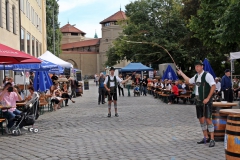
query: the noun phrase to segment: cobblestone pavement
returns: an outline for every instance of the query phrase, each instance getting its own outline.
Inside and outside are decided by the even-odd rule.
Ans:
[[[0,135],[0,160],[13,160],[27,159],[31,160],[44,159],[48,160],[61,159],[85,160],[86,159],[97,160],[102,159],[117,160],[121,159],[144,160],[148,159],[151,160],[204,160],[208,159],[215,160],[221,160],[225,159],[223,142],[216,142],[215,148],[210,148],[206,145],[200,145],[196,143],[202,138],[201,128],[195,115],[195,105],[170,105],[164,104],[160,99],[155,99],[149,95],[146,97],[118,97],[118,101],[119,117],[115,117],[107,118],[107,104],[101,105],[97,105],[97,88],[91,81],[90,86],[90,90],[84,92],[83,97],[76,98],[76,103],[63,108],[55,112],[48,112],[39,117],[36,123],[39,129],[39,133],[35,134],[27,132],[20,136]],[[127,95],[127,89],[124,94]]]

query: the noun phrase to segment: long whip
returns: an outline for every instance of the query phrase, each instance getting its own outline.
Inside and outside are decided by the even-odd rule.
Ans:
[[[163,49],[169,56],[173,62],[177,70],[179,70],[179,69],[174,60],[172,56],[166,48],[161,45],[157,44],[158,43],[148,42],[141,42],[129,41],[123,40],[129,43],[142,44],[150,44],[154,46],[157,46]],[[122,40],[124,39],[119,38]]]

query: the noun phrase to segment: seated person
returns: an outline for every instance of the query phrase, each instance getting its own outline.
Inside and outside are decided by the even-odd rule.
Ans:
[[[172,104],[174,101],[175,98],[177,98],[175,97],[179,95],[179,91],[177,85],[176,87],[175,82],[171,82],[171,93],[169,97],[168,96],[169,102],[168,104]]]
[[[26,98],[27,102],[28,100],[27,105],[31,103],[34,104],[36,100],[36,98],[39,98],[39,94],[33,90],[35,89],[31,86],[28,87],[29,93],[29,94]],[[36,113],[36,120],[39,116],[39,112],[38,114],[39,109],[39,105],[37,108],[37,111],[33,113]]]
[[[14,119],[16,115],[20,115],[21,113],[22,112],[17,109],[16,108],[16,101],[21,101],[22,99],[22,98],[19,94],[16,88],[13,88],[11,82],[7,82],[3,90],[0,94],[0,101],[6,103],[6,106],[10,106],[13,107],[7,110],[2,110],[3,114],[3,116],[7,118],[8,122],[8,124],[6,128],[6,132],[9,134],[11,134],[11,129],[14,124],[14,121],[11,120]]]
[[[187,84],[186,85],[184,81],[182,81],[181,87],[182,85],[182,90],[180,94],[186,94],[187,92],[188,89],[189,91],[189,88]]]
[[[51,79],[53,83],[53,84],[57,84],[58,78],[54,73],[51,78]]]
[[[217,95],[217,99],[215,100],[220,100],[221,96],[221,82],[220,84],[219,79],[217,76],[215,79],[216,86],[215,95]],[[238,88],[236,91],[234,88],[234,92],[235,94],[237,90],[238,93]],[[236,96],[237,97],[238,97],[237,93]],[[239,87],[239,85],[236,86]]]
[[[155,98],[155,93],[158,86],[158,82],[157,79],[153,79],[153,84],[152,89],[153,95]]]
[[[52,85],[50,89],[46,94],[47,95],[51,95],[51,102],[54,103],[53,109],[54,109],[55,112],[57,109],[60,109],[60,105],[64,99],[60,97],[62,96],[61,93],[60,89],[58,89],[58,85]]]
[[[54,102],[54,104],[53,108],[55,112],[57,109],[61,109],[60,105],[63,101],[64,100],[66,99],[62,98],[61,99],[62,94],[60,90],[61,89],[55,89],[53,92],[51,99],[52,102]]]
[[[72,98],[68,93],[67,83],[65,83],[63,84],[62,93],[62,98],[66,98],[65,101],[65,106],[68,106],[68,99],[69,99],[73,102],[71,103],[75,103],[74,99],[73,101]]]
[[[172,84],[171,86],[172,80],[168,80],[166,85],[165,86],[167,90],[171,90],[172,88]]]
[[[135,89],[134,87],[134,92],[139,92],[140,90],[140,89],[139,85],[136,85]]]
[[[33,90],[35,89],[31,86],[28,87],[29,93],[29,94],[26,98],[26,99],[29,103],[29,101],[32,103],[34,103],[34,99],[38,97],[39,97],[38,93]]]

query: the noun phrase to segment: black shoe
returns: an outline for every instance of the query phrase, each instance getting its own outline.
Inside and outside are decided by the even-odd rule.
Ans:
[[[102,102],[102,104],[105,104],[105,102]]]
[[[118,112],[117,114],[116,112],[115,117],[119,117]]]
[[[65,106],[70,106],[66,104]]]
[[[214,140],[210,140],[209,148],[210,147],[214,147],[215,145],[215,141]]]
[[[109,112],[107,117],[111,117],[111,112],[110,114]]]
[[[205,138],[207,139],[204,138],[200,141],[196,143],[199,144],[204,144],[205,142],[208,143],[210,142],[210,138]]]
[[[98,105],[100,105],[100,102],[98,102]]]

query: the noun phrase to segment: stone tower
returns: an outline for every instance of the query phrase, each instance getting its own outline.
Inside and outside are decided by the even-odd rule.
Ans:
[[[102,26],[102,38],[100,44],[100,49],[98,57],[98,59],[99,65],[98,63],[99,68],[99,72],[104,71],[105,71],[106,66],[104,65],[107,59],[106,54],[106,53],[108,49],[112,44],[112,43],[119,35],[122,31],[122,27],[117,23],[118,21],[127,19],[127,18],[124,12],[120,10],[121,11],[116,12],[116,13],[100,22],[100,23]],[[128,62],[124,61],[119,64],[118,64],[114,67],[119,67],[119,68],[123,67],[127,65],[127,63]]]

